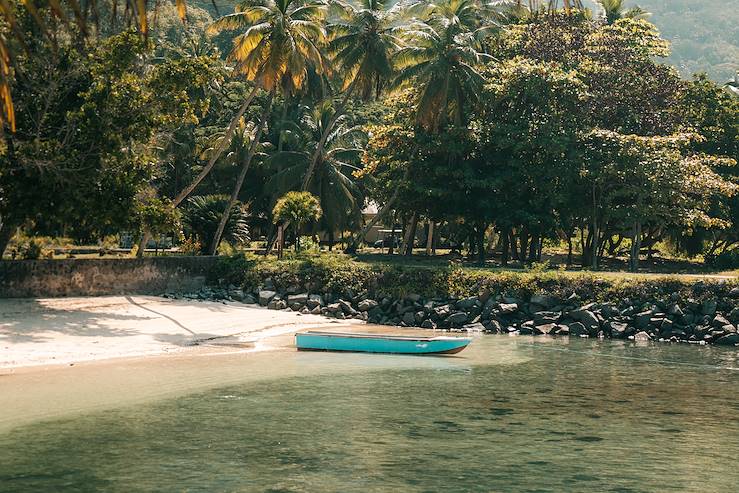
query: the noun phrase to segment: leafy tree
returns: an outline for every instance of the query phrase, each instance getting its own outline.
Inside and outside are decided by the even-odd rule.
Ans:
[[[300,247],[299,238],[302,225],[310,221],[316,221],[320,219],[322,212],[318,198],[308,192],[297,192],[293,191],[286,194],[277,201],[273,210],[273,220],[276,224],[280,222],[293,224],[296,232],[295,250],[299,251]]]

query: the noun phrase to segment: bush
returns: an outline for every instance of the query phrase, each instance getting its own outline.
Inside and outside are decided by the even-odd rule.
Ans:
[[[594,301],[620,302],[624,300],[667,301],[674,297],[699,301],[709,298],[727,298],[729,290],[737,283],[696,281],[672,277],[650,278],[603,278],[593,274],[571,275],[556,271],[538,272],[496,272],[466,269],[456,266],[431,268],[425,267],[370,264],[355,261],[342,254],[305,255],[282,260],[267,259],[251,255],[241,255],[220,259],[211,280],[223,284],[234,284],[249,290],[263,286],[269,281],[278,291],[286,291],[290,288],[315,293],[329,293],[344,297],[352,297],[366,292],[371,297],[380,298],[385,296],[401,298],[413,293],[424,298],[454,299],[478,295],[485,292],[525,299],[540,293],[555,295],[565,299],[573,295],[583,302]]]
[[[718,255],[707,255],[705,258],[705,263],[712,268],[724,270],[733,269],[739,269],[739,250],[734,249],[724,252]]]

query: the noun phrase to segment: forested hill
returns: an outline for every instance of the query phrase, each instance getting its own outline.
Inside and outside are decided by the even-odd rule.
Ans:
[[[637,4],[652,14],[650,21],[657,25],[664,37],[672,42],[672,55],[669,61],[679,68],[682,75],[687,77],[696,72],[706,71],[717,82],[727,82],[739,68],[739,0],[639,0],[635,2],[628,2],[629,5]]]
[[[665,38],[672,42],[672,54],[668,61],[679,69],[682,76],[687,78],[697,72],[707,72],[711,78],[718,82],[727,82],[739,68],[739,0],[628,0],[624,3],[628,9],[637,4],[652,14],[649,18],[659,29]],[[235,2],[228,0],[214,0],[221,15],[232,12]],[[210,0],[197,0],[191,4],[207,10],[214,17],[218,17]],[[599,11],[594,0],[585,0],[595,13]]]

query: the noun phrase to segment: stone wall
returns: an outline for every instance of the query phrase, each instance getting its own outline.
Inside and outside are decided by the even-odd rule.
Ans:
[[[216,262],[216,257],[161,257],[106,259],[70,259],[14,261],[0,261],[0,298],[39,297],[87,296],[121,294],[159,294],[172,291],[197,291],[205,285],[207,276]]]

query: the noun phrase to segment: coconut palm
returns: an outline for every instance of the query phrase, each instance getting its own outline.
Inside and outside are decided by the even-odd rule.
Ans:
[[[484,78],[478,70],[480,63],[490,57],[479,50],[479,40],[476,33],[483,28],[477,4],[472,0],[449,0],[433,7],[426,22],[417,22],[409,35],[407,46],[397,52],[394,58],[399,72],[393,83],[393,88],[418,87],[416,117],[417,123],[428,130],[436,132],[449,121],[458,126],[465,124],[465,105],[476,102],[484,83]]]
[[[599,5],[603,8],[603,16],[608,24],[612,24],[622,18],[627,18],[640,19],[648,17],[651,14],[638,6],[627,9],[624,4],[624,0],[596,0]]]
[[[200,243],[202,253],[208,253],[213,247],[208,243],[213,238],[221,217],[224,208],[228,202],[228,197],[224,195],[207,195],[205,196],[194,196],[188,199],[183,218],[187,236],[195,237]],[[224,231],[223,238],[235,247],[249,241],[248,214],[247,206],[240,204],[236,204],[230,210],[226,227]]]
[[[219,19],[211,26],[210,31],[237,30],[242,32],[234,40],[229,59],[235,63],[236,70],[268,94],[252,143],[231,195],[231,204],[235,204],[264,129],[264,124],[271,108],[271,102],[276,92],[280,91],[286,96],[292,95],[302,88],[312,71],[321,75],[324,71],[324,59],[320,49],[325,39],[325,32],[321,23],[327,6],[324,2],[313,0],[245,0],[236,6],[236,11]],[[212,244],[212,254],[216,253],[220,237],[226,224],[229,205],[224,213]]]
[[[488,16],[484,15],[479,3],[474,0],[448,0],[428,7],[426,21],[416,21],[407,32],[406,46],[395,54],[394,59],[398,73],[392,84],[394,90],[412,86],[416,92],[416,123],[432,133],[437,133],[450,122],[459,127],[466,123],[465,107],[476,102],[482,91],[484,79],[478,69],[482,61],[491,57],[478,50],[483,37],[492,32]],[[367,233],[393,206],[399,195],[399,186],[374,217],[354,238],[347,251],[352,253]],[[406,167],[404,181],[408,178],[410,167]]]
[[[318,197],[324,213],[318,226],[331,234],[338,228],[347,228],[360,220],[361,195],[352,177],[352,172],[360,161],[362,145],[366,139],[364,132],[358,127],[351,126],[348,118],[345,114],[338,119],[329,135],[317,162],[314,178],[311,182],[308,191]],[[311,110],[306,112],[295,127],[301,129],[300,137],[286,145],[286,150],[276,153],[265,161],[265,165],[273,169],[274,173],[264,187],[279,196],[298,187],[311,162],[316,142],[325,132],[326,128],[335,115],[329,104],[324,103]]]
[[[357,92],[363,99],[379,95],[383,85],[393,75],[392,56],[402,45],[400,35],[405,26],[403,22],[405,2],[399,2],[390,8],[385,8],[385,0],[360,0],[359,5],[341,0],[335,0],[331,5],[335,7],[336,19],[327,27],[331,39],[328,45],[328,51],[332,56],[337,68],[341,73],[343,97],[341,101],[336,107],[333,116],[324,127],[324,133],[320,136],[308,167],[303,178],[302,189],[307,190],[327,140],[339,118],[343,115],[350,97]]]

